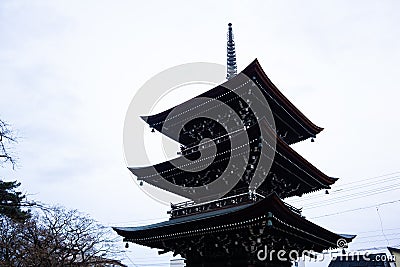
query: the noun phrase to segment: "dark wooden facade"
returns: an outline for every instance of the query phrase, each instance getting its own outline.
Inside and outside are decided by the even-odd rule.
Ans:
[[[238,182],[221,199],[200,203],[191,201],[171,205],[171,219],[165,222],[139,227],[114,227],[118,234],[124,237],[124,241],[159,249],[161,253],[172,252],[186,258],[188,267],[212,266],[290,266],[290,262],[282,262],[274,258],[264,261],[258,260],[257,253],[266,246],[272,250],[296,251],[301,254],[305,249],[320,252],[325,249],[336,248],[338,239],[344,239],[349,243],[355,236],[336,234],[308,221],[301,215],[301,211],[283,202],[284,198],[301,195],[323,189],[329,189],[338,178],[329,177],[293,150],[289,145],[314,137],[324,129],[315,125],[280,92],[263,71],[258,61],[254,61],[242,71],[261,91],[268,103],[275,122],[274,126],[257,121],[245,102],[223,86],[218,86],[199,96],[216,99],[223,102],[240,115],[245,127],[241,134],[245,134],[249,137],[250,153],[244,172],[239,172]],[[176,185],[187,187],[194,187],[206,185],[218,178],[229,163],[228,157],[234,157],[242,152],[241,148],[233,148],[225,130],[216,122],[201,116],[202,108],[194,109],[195,98],[177,106],[182,110],[190,110],[196,115],[194,119],[187,123],[179,135],[173,135],[171,127],[165,131],[165,121],[169,120],[170,125],[179,125],[180,116],[168,116],[176,107],[155,115],[142,117],[150,127],[178,141],[182,146],[180,157],[185,157],[194,161],[198,157],[200,141],[205,138],[210,138],[216,143],[217,155],[213,162],[205,169],[197,172],[185,171],[177,167],[173,160],[146,167],[129,167],[130,171],[140,180],[160,188],[163,180]],[[277,140],[273,148],[274,156],[270,158],[272,166],[269,170],[257,172],[266,179],[254,190],[249,190],[249,184],[254,177],[262,146],[270,146],[269,142],[260,138],[262,131],[267,132],[269,137]],[[228,119],[228,114],[221,114],[221,120]],[[232,172],[232,179],[237,174]],[[172,193],[180,194],[179,190]]]
[[[160,249],[162,253],[171,251],[187,259],[187,266],[262,266],[285,265],[285,263],[275,261],[273,253],[273,261],[259,261],[257,255],[260,250],[264,250],[266,245],[269,249],[289,251],[293,250],[298,251],[300,256],[304,250],[312,250],[316,252],[322,252],[322,250],[337,247],[336,241],[342,238],[350,242],[354,236],[336,234],[308,221],[296,210],[284,203],[274,193],[255,201],[244,202],[239,205],[223,208],[208,212],[203,212],[187,216],[182,216],[160,223],[139,227],[114,227],[118,234],[124,237],[124,241],[132,242],[149,247]]]
[[[323,189],[328,189],[337,179],[328,176],[298,154],[289,145],[309,138],[313,138],[324,129],[315,125],[290,102],[275,86],[269,79],[262,69],[258,61],[255,60],[241,72],[250,78],[257,85],[267,101],[273,115],[275,123],[275,129],[270,129],[269,125],[257,122],[245,101],[234,92],[221,85],[179,105],[178,109],[183,111],[190,110],[196,117],[184,126],[185,131],[179,132],[179,140],[173,132],[176,127],[163,128],[167,119],[170,125],[178,126],[183,123],[178,115],[169,116],[178,107],[175,107],[155,115],[142,117],[151,127],[178,141],[182,146],[182,155],[194,161],[199,153],[199,142],[205,138],[216,140],[219,154],[211,165],[202,171],[186,172],[177,167],[175,159],[152,166],[137,168],[133,167],[129,168],[138,179],[156,186],[160,186],[160,180],[164,179],[174,184],[188,187],[204,185],[216,180],[226,167],[230,158],[242,153],[243,149],[232,150],[230,137],[220,123],[230,114],[222,114],[217,122],[202,117],[203,107],[196,104],[196,99],[202,97],[218,100],[226,104],[237,113],[242,115],[243,124],[248,126],[247,131],[239,133],[249,137],[251,150],[250,158],[245,172],[228,196],[247,189],[251,180],[254,176],[255,169],[251,166],[257,166],[261,151],[260,146],[269,144],[260,140],[260,131],[272,131],[274,140],[276,140],[276,149],[271,169],[262,172],[267,178],[259,188],[267,193],[275,192],[281,198],[301,195]],[[231,153],[229,157],[226,152]]]

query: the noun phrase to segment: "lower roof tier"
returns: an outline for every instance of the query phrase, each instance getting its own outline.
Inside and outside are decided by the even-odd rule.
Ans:
[[[265,248],[278,250],[282,249],[286,251],[293,250],[301,253],[308,249],[317,252],[338,247],[338,240],[343,240],[350,243],[356,235],[344,235],[334,233],[311,222],[292,210],[273,193],[261,200],[252,203],[200,214],[173,219],[159,223],[137,227],[113,227],[118,234],[124,237],[124,241],[131,242],[153,248],[161,249],[161,253],[172,252],[176,255],[178,254],[190,261],[224,258],[241,258],[253,256],[260,250]]]

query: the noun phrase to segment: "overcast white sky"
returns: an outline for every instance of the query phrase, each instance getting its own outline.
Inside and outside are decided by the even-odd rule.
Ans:
[[[325,129],[317,138],[315,143],[303,142],[294,146],[297,151],[328,175],[341,178],[335,186],[400,171],[398,151],[400,80],[400,34],[399,1],[195,1],[14,1],[2,0],[0,5],[0,117],[13,125],[21,137],[17,150],[20,160],[18,170],[1,169],[1,179],[18,179],[32,198],[48,203],[56,203],[86,212],[104,224],[113,225],[135,225],[152,222],[143,220],[165,217],[168,208],[152,200],[138,189],[125,165],[122,144],[122,134],[125,112],[136,90],[147,80],[164,69],[183,63],[201,61],[225,64],[227,22],[233,22],[239,71],[257,57],[269,77],[288,98],[314,122]],[[303,209],[307,218],[335,232],[360,234],[350,248],[356,249],[385,246],[387,242],[381,231],[381,223],[375,206],[380,203],[399,199],[398,178],[351,192],[359,196],[372,189],[386,185],[394,190],[384,193],[312,209]],[[389,245],[400,245],[400,230],[386,230],[399,227],[399,202],[378,207]],[[157,251],[131,245],[129,249],[131,258],[139,267],[141,262],[156,262]],[[330,196],[318,191],[312,202],[335,200],[334,186]],[[366,206],[374,207],[325,217],[312,219],[314,217]],[[342,196],[338,190],[337,199]]]

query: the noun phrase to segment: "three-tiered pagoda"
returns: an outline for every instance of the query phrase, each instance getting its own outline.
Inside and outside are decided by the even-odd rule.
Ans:
[[[180,143],[181,148],[176,159],[146,167],[128,167],[138,180],[185,197],[192,200],[183,203],[171,204],[170,220],[159,223],[137,227],[114,227],[115,231],[126,241],[158,249],[160,254],[170,252],[186,259],[186,267],[213,266],[230,266],[234,267],[255,266],[290,266],[290,261],[280,261],[276,256],[262,260],[257,254],[266,247],[270,250],[297,251],[300,256],[302,252],[311,250],[317,252],[338,247],[337,241],[343,239],[349,243],[355,236],[336,234],[309,221],[302,215],[300,210],[285,203],[283,199],[329,188],[338,180],[325,174],[292,149],[289,145],[309,139],[312,141],[323,129],[315,125],[284,96],[266,75],[257,59],[238,74],[236,68],[236,57],[231,24],[229,24],[228,39],[227,82],[164,112],[143,118],[150,127]],[[265,98],[265,114],[254,106],[254,99]],[[221,190],[213,191],[213,186],[220,179],[224,185]],[[213,154],[212,162],[201,164],[207,159]],[[209,99],[203,104],[199,104],[199,99]],[[225,105],[229,109],[222,109],[220,105]],[[231,121],[232,128],[227,127]],[[261,93],[257,96],[256,91]]]

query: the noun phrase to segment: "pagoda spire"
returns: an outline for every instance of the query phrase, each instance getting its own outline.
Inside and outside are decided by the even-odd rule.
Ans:
[[[237,66],[236,59],[235,44],[233,38],[232,23],[228,23],[227,46],[227,80],[231,79],[233,77],[237,74]]]

